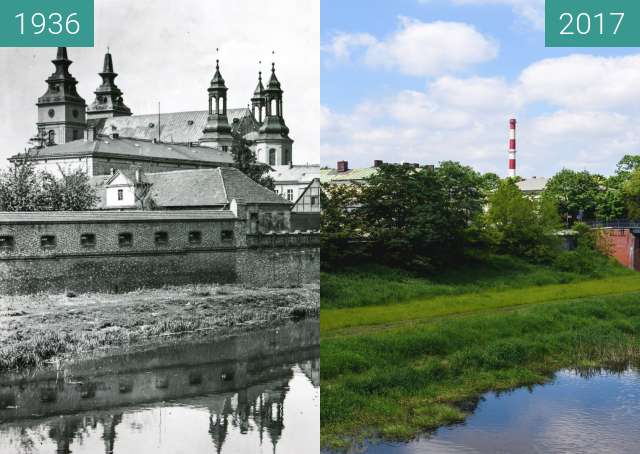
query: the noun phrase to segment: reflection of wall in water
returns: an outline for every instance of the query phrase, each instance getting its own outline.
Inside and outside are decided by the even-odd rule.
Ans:
[[[63,367],[62,371],[46,370],[30,375],[5,376],[0,382],[0,406],[0,420],[12,420],[29,417],[33,414],[48,415],[83,411],[208,394],[231,392],[280,377],[288,376],[290,364],[314,358],[318,354],[319,326],[315,319],[269,330],[257,331],[250,334],[217,340],[214,344],[183,344],[165,347],[154,350],[74,363]]]
[[[237,429],[242,435],[255,431],[259,436],[260,444],[271,443],[274,453],[285,427],[284,403],[289,389],[288,384],[294,374],[289,366],[284,375],[268,382],[250,386],[233,393],[225,393],[191,399],[181,402],[197,408],[206,407],[209,412],[208,432],[217,453],[221,453],[230,430]],[[137,408],[125,408],[115,411],[106,410],[73,415],[57,416],[46,421],[32,420],[24,422],[22,426],[31,429],[46,427],[46,432],[37,436],[46,436],[56,443],[56,454],[68,454],[73,452],[73,444],[85,437],[89,430],[102,429],[102,437],[105,454],[117,453],[118,437],[117,431],[125,413],[135,413]],[[22,430],[21,437],[27,437],[29,432],[37,434],[38,432]],[[0,435],[7,436],[7,429],[0,428]],[[27,440],[21,440],[23,445],[32,444]],[[304,364],[299,364],[301,370]],[[140,409],[146,411],[149,407]],[[154,431],[161,428],[153,428]]]

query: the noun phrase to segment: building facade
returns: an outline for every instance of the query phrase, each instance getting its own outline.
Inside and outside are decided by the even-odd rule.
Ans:
[[[103,67],[99,75],[102,81],[95,91],[95,98],[89,107],[76,90],[77,82],[68,69],[72,64],[66,48],[60,47],[53,62],[56,71],[47,79],[47,91],[37,102],[38,110],[37,131],[28,154],[37,169],[57,173],[62,169],[84,168],[91,176],[108,174],[111,166],[93,165],[97,151],[107,140],[126,139],[131,147],[123,146],[117,147],[117,169],[140,165],[140,161],[148,161],[147,170],[156,165],[160,171],[184,168],[212,167],[232,162],[230,151],[234,135],[245,138],[261,163],[272,165],[290,165],[293,160],[293,143],[284,119],[283,91],[273,63],[269,80],[265,88],[260,73],[257,87],[250,100],[251,108],[230,109],[228,105],[228,89],[217,61],[214,75],[208,88],[208,110],[146,115],[134,115],[124,101],[122,92],[114,82],[118,75],[114,69],[113,57],[109,51],[105,56]],[[182,156],[166,156],[166,146],[174,147]],[[18,162],[26,157],[23,153],[10,157],[11,162]],[[131,142],[137,142],[139,148],[145,148],[147,153],[140,153]],[[149,147],[146,142],[165,146]]]

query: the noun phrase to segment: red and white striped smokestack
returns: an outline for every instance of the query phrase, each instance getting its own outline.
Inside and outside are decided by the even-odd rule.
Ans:
[[[517,122],[516,119],[510,119],[510,126],[509,149],[509,154],[508,173],[509,177],[516,177],[516,126]]]

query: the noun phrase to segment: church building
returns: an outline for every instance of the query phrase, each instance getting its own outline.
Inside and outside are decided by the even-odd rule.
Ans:
[[[31,140],[33,146],[25,153],[17,154],[8,159],[14,164],[28,157],[37,169],[58,175],[71,170],[80,168],[90,176],[109,175],[117,170],[140,169],[146,172],[163,172],[176,170],[226,167],[234,163],[230,152],[234,135],[244,137],[256,153],[258,161],[273,166],[292,166],[292,141],[283,116],[283,92],[273,64],[270,77],[265,88],[259,72],[257,86],[250,100],[251,108],[228,108],[228,90],[217,60],[214,75],[208,88],[208,110],[144,115],[133,115],[115,81],[118,75],[114,70],[113,58],[110,52],[106,52],[103,68],[99,75],[102,81],[95,91],[95,98],[89,106],[77,91],[77,81],[69,71],[72,62],[65,47],[59,47],[54,61],[55,71],[47,80],[47,92],[38,99],[37,135]]]

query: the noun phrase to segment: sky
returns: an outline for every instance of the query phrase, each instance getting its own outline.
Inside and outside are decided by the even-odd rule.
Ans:
[[[207,89],[215,71],[216,48],[219,48],[221,72],[227,84],[229,108],[245,107],[249,102],[257,83],[260,60],[268,81],[271,60],[275,60],[277,76],[284,91],[284,116],[294,142],[293,163],[318,163],[320,142],[319,132],[320,114],[320,0],[179,0],[95,0],[95,48],[68,48],[69,58],[74,61],[69,71],[79,81],[78,92],[90,104],[95,98],[94,92],[101,80],[97,73],[101,70],[107,46],[111,48],[119,88],[124,92],[124,101],[135,114],[157,113],[159,101],[163,112],[206,110],[208,106]],[[6,158],[24,150],[27,141],[36,131],[36,101],[46,90],[46,80],[54,69],[55,48],[0,48],[0,168],[8,165]]]
[[[507,176],[508,121],[513,117],[518,119],[518,174],[525,177],[550,176],[563,168],[611,174],[622,155],[640,153],[640,50],[631,48],[544,48],[544,0],[322,0],[321,19],[321,163],[332,167],[341,159],[349,161],[350,167],[372,166],[373,160],[434,164],[446,160],[458,161],[482,171]]]

